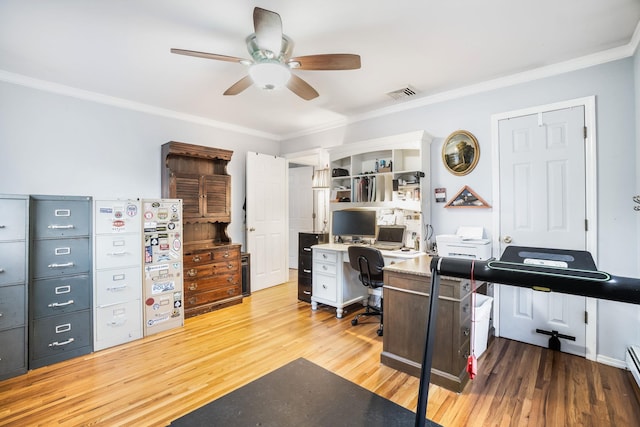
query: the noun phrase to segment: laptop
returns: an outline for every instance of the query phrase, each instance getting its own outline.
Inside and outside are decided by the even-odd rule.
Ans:
[[[377,238],[373,246],[374,247],[381,250],[398,250],[402,248],[404,244],[405,225],[386,225],[384,226],[379,226]]]

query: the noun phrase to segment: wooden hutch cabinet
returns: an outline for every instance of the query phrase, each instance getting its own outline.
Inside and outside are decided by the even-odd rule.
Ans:
[[[231,178],[227,172],[227,166],[232,157],[233,151],[172,141],[162,145],[162,197],[183,199],[184,243],[184,265],[185,317],[191,317],[223,307],[241,303],[243,298],[240,244],[233,244],[227,233],[227,228],[231,220]]]

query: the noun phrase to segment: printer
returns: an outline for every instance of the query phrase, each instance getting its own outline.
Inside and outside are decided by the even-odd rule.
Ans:
[[[436,236],[437,252],[439,256],[482,260],[486,260],[492,257],[491,243],[490,239],[484,238],[484,227],[460,226],[454,235],[448,234]]]

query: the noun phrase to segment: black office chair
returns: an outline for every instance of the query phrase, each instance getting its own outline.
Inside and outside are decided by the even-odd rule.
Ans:
[[[350,246],[348,249],[349,261],[352,268],[359,272],[359,278],[362,284],[367,287],[373,289],[383,287],[383,274],[384,260],[380,251],[376,248],[364,246]],[[360,316],[380,316],[380,325],[376,335],[383,336],[383,302],[381,297],[379,309],[373,306],[367,304],[365,312],[356,315],[352,321],[352,325],[357,325]]]

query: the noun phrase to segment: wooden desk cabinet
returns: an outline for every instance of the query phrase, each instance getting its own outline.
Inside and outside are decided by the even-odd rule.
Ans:
[[[385,285],[383,289],[384,300],[385,328],[381,358],[383,364],[415,376],[420,376],[421,365],[424,351],[429,304],[430,276],[402,273],[385,270]],[[469,280],[441,277],[438,305],[438,315],[431,375],[431,382],[460,393],[468,381],[466,364],[470,351],[471,309],[470,286]]]

